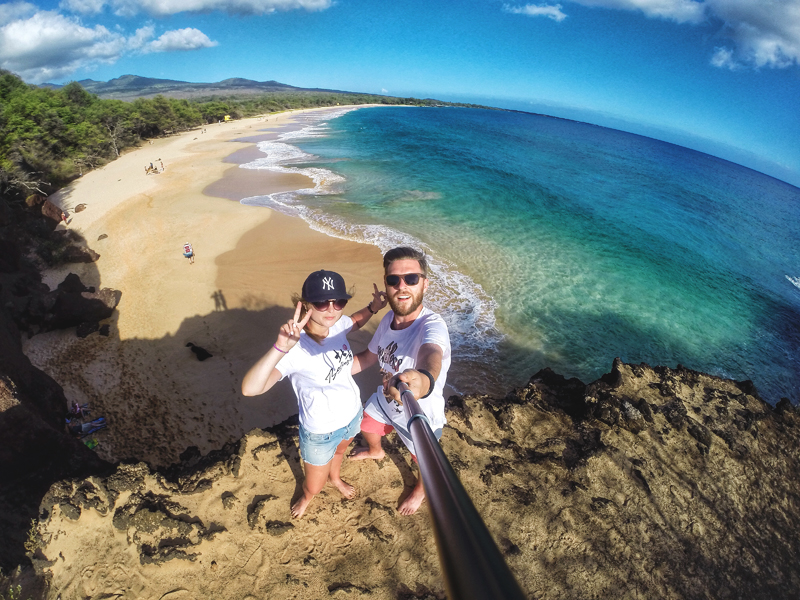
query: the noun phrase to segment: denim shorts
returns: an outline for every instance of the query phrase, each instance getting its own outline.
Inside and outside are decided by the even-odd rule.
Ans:
[[[342,441],[351,439],[359,432],[363,411],[359,410],[351,422],[347,425],[330,433],[319,434],[307,432],[301,424],[299,432],[300,451],[304,462],[316,466],[323,466],[329,463],[332,459],[338,446]]]

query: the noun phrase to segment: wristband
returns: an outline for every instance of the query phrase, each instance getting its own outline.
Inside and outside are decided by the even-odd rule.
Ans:
[[[371,307],[371,303],[367,305],[367,308],[372,315],[378,314],[378,311],[373,311]]]
[[[424,395],[419,398],[421,399],[430,396],[434,389],[435,381],[431,373],[424,369],[415,369],[420,373],[425,375],[429,378],[430,386],[428,392]]]
[[[284,351],[279,348],[278,348],[276,344],[273,344],[273,348],[282,353],[282,354],[286,354],[288,353],[288,349],[287,351]]]

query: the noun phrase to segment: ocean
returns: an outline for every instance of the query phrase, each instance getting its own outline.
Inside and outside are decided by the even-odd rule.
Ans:
[[[445,317],[450,328],[454,360],[448,381],[458,392],[503,394],[545,367],[588,383],[609,371],[615,356],[626,362],[685,367],[737,380],[752,379],[764,399],[773,404],[785,396],[798,403],[800,390],[800,188],[716,157],[653,139],[578,122],[525,113],[461,108],[378,107],[307,114],[302,128],[257,145],[264,156],[240,167],[306,173],[315,181],[312,189],[244,199],[245,204],[266,206],[302,218],[321,232],[387,249],[403,243],[423,249],[432,259],[432,277],[426,303]]]

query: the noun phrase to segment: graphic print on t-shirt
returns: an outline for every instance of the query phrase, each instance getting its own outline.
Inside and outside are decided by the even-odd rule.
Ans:
[[[324,355],[324,359],[326,363],[331,369],[325,379],[328,383],[332,382],[341,371],[345,367],[353,362],[353,352],[345,345],[343,345],[341,350],[335,350],[332,352],[326,352]]]
[[[385,349],[378,345],[378,356],[380,364],[389,366],[395,373],[399,370],[402,360],[402,359],[395,356],[395,352],[397,351],[398,345],[396,341],[392,341]]]

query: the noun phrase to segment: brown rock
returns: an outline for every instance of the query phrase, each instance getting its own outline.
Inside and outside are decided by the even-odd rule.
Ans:
[[[64,263],[87,263],[96,262],[101,256],[92,249],[73,245],[69,245],[63,252],[61,256]]]
[[[62,221],[62,210],[47,199],[42,204],[41,213],[53,227]]]

